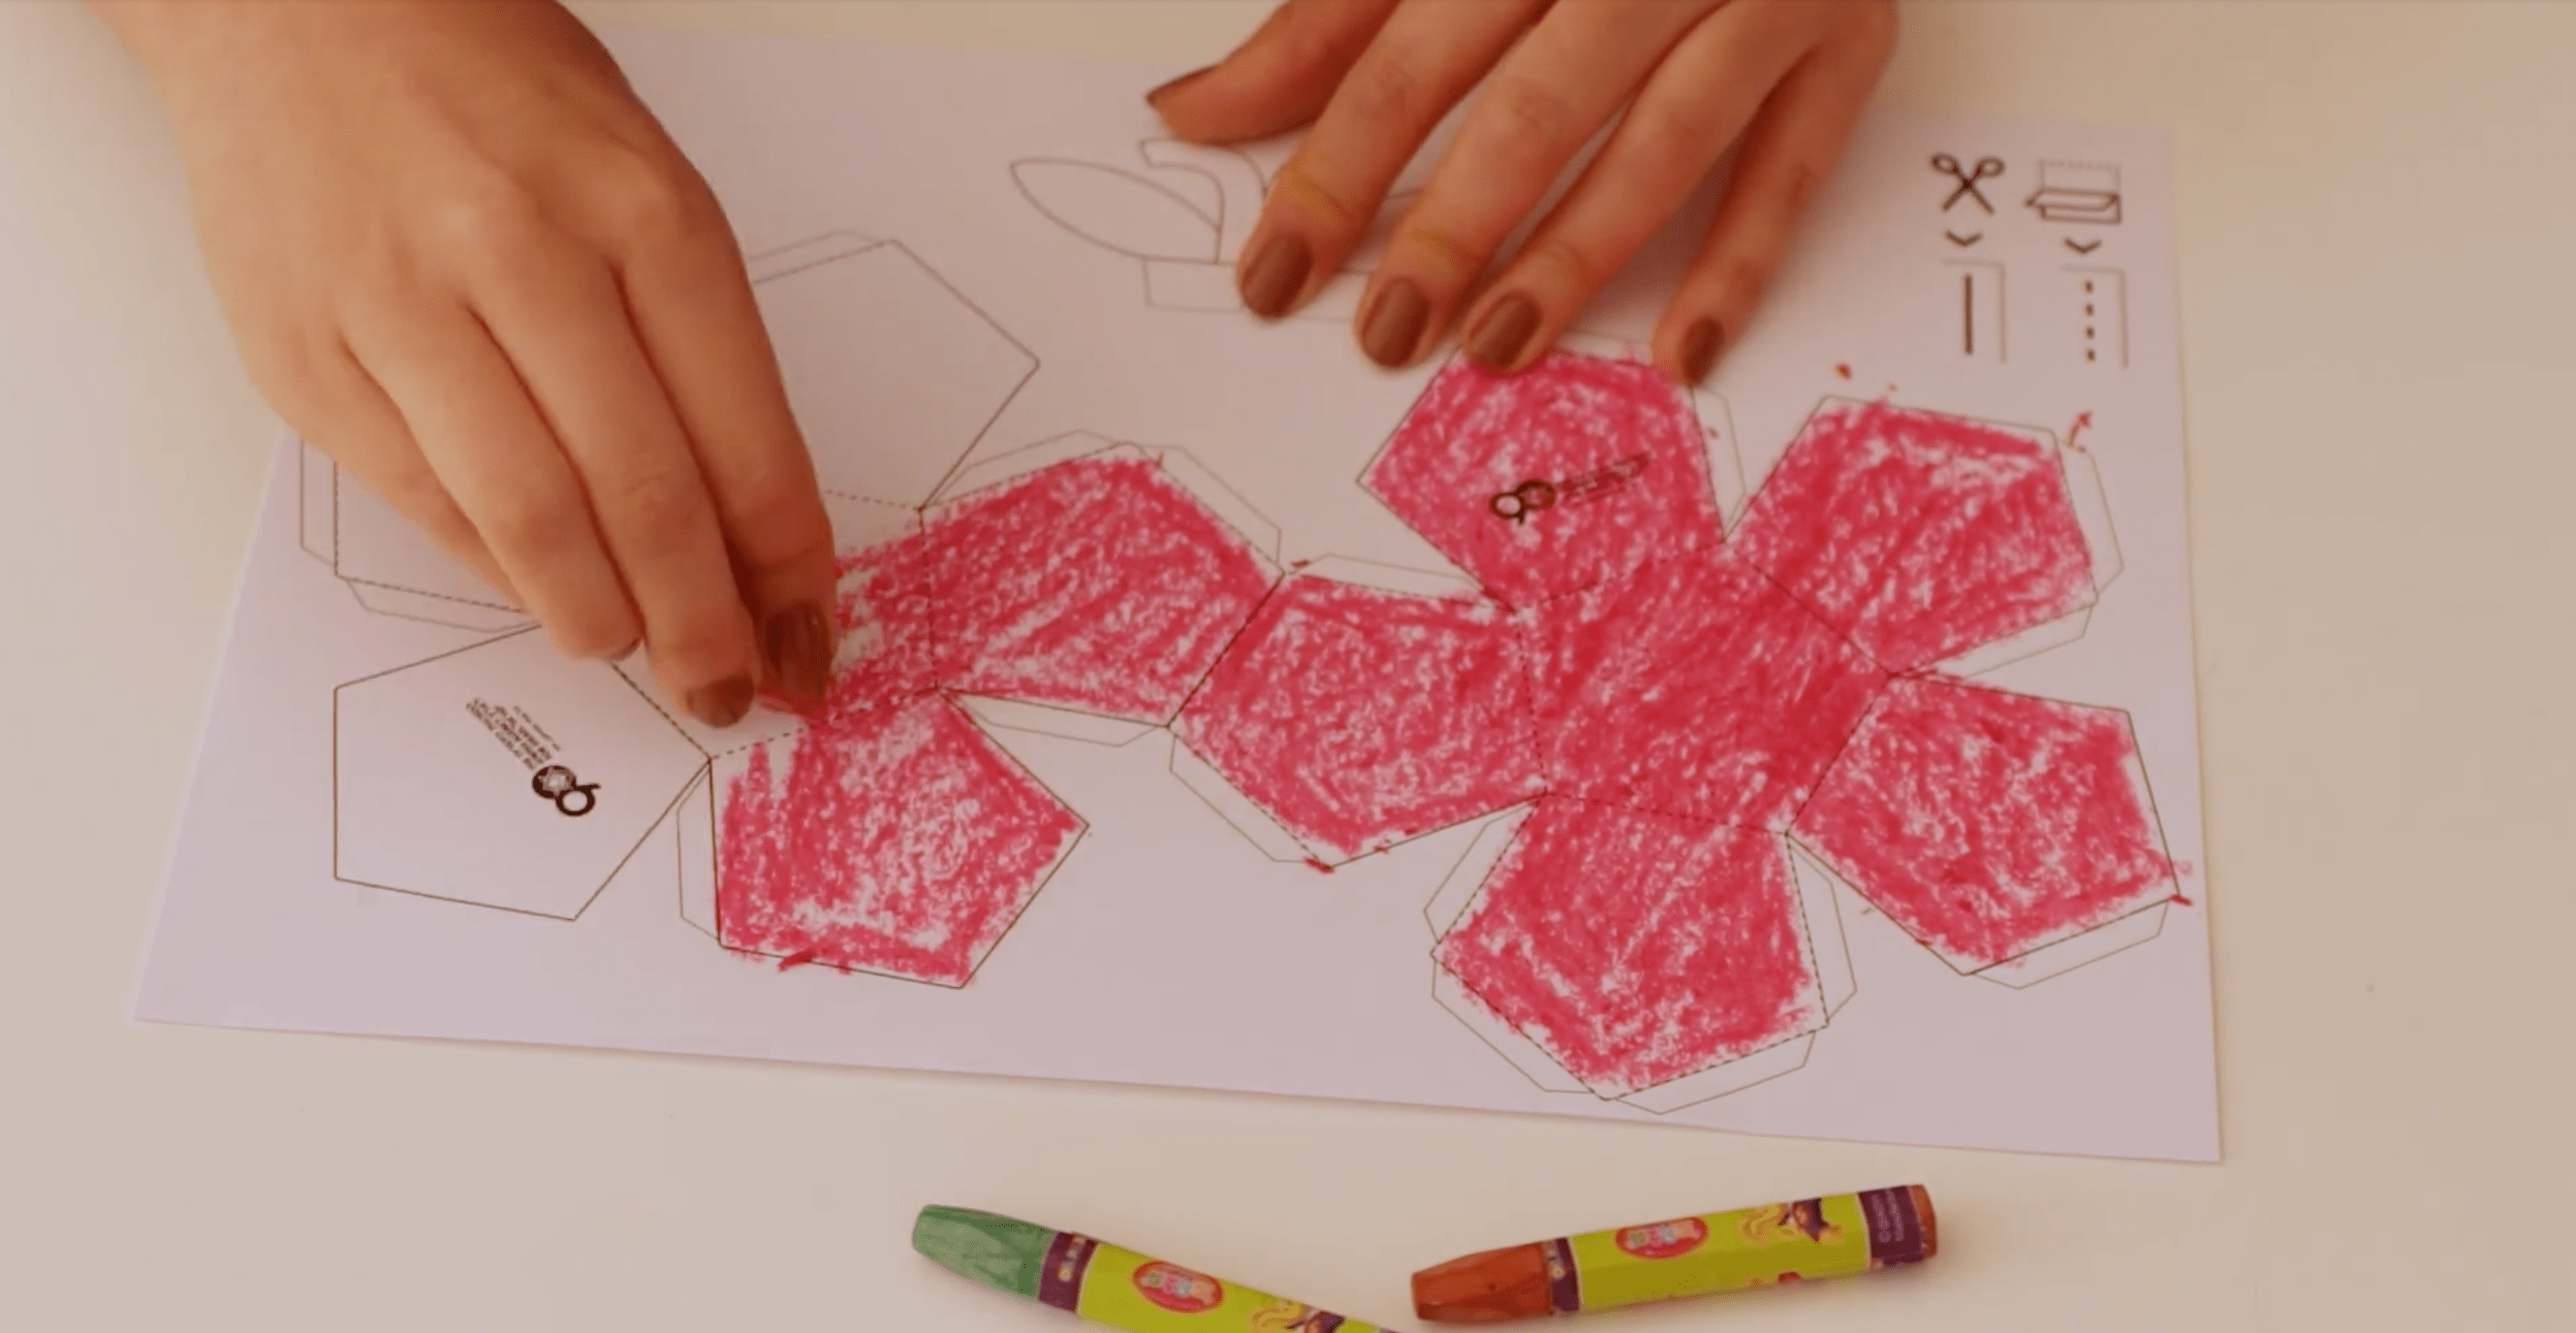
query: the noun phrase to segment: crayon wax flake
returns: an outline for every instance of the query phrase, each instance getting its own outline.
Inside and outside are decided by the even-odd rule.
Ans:
[[[2074,935],[2175,895],[2175,869],[2165,856],[2126,714],[1932,678],[1902,680],[1891,688],[1798,820],[1797,836],[1907,931],[1962,971],[1979,969]]]
[[[1289,579],[1256,616],[1179,719],[1182,740],[1292,832],[1348,857],[1501,808],[1536,794],[1539,775],[1531,751],[1521,631],[1491,602],[1424,597],[1303,576]]]

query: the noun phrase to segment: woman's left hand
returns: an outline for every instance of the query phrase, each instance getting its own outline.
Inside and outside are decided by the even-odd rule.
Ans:
[[[1310,134],[1278,176],[1237,270],[1246,305],[1265,318],[1286,315],[1307,300],[1362,243],[1389,190],[1445,115],[1490,75],[1486,90],[1395,231],[1360,303],[1355,332],[1368,356],[1387,367],[1414,363],[1458,326],[1469,358],[1494,371],[1517,371],[1542,356],[1605,283],[1675,214],[1733,144],[1741,151],[1708,236],[1653,336],[1654,362],[1678,382],[1698,383],[1746,321],[1813,192],[1835,164],[1894,47],[1893,0],[1289,0],[1226,61],[1158,89],[1148,98],[1176,135],[1198,142],[1243,142],[1313,123]],[[1620,123],[1579,180],[1489,284],[1482,281],[1504,242],[1532,213],[1582,147],[1616,116]]]

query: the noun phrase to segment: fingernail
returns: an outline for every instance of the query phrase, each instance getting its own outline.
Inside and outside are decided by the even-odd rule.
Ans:
[[[1158,107],[1163,98],[1200,79],[1216,67],[1208,66],[1183,75],[1157,86],[1145,95],[1148,105]]]
[[[1239,288],[1247,308],[1264,319],[1276,319],[1288,314],[1306,284],[1312,268],[1312,251],[1303,239],[1294,235],[1279,235],[1268,239],[1243,265]]]
[[[821,707],[829,690],[832,660],[829,627],[818,607],[810,603],[776,613],[768,621],[763,635],[772,692],[796,711],[805,712]]]
[[[1686,333],[1681,351],[1683,378],[1686,384],[1695,386],[1704,382],[1711,371],[1724,342],[1723,329],[1713,320],[1702,320],[1691,327]]]
[[[702,723],[715,728],[728,728],[740,722],[749,712],[754,701],[755,685],[749,674],[739,674],[719,683],[690,691],[686,701],[689,711]]]
[[[1383,368],[1400,368],[1410,362],[1421,339],[1429,318],[1429,304],[1419,289],[1406,280],[1397,279],[1381,291],[1363,323],[1361,341],[1364,352]]]
[[[606,660],[612,664],[622,664],[632,657],[641,647],[641,638],[631,641],[623,648],[607,656]]]
[[[1469,358],[1484,369],[1494,372],[1508,371],[1518,363],[1540,323],[1540,311],[1527,295],[1514,293],[1491,309],[1470,334],[1466,349]]]

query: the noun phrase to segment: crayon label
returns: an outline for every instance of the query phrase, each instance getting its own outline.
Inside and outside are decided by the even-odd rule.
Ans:
[[[1223,1285],[1215,1279],[1160,1261],[1146,1264],[1137,1271],[1132,1280],[1135,1288],[1154,1304],[1175,1313],[1195,1315],[1210,1311],[1222,1303],[1225,1293]]]
[[[1618,1232],[1617,1244],[1624,1253],[1643,1259],[1656,1260],[1674,1258],[1696,1249],[1707,1240],[1710,1233],[1703,1218],[1687,1218],[1628,1229]]]
[[[1857,1196],[1868,1230],[1871,1267],[1887,1267],[1920,1262],[1927,1258],[1929,1239],[1910,1190],[1899,1188],[1868,1191]]]
[[[1098,1247],[1097,1242],[1076,1234],[1059,1232],[1050,1246],[1040,1277],[1038,1299],[1045,1304],[1069,1312],[1077,1310],[1079,1296],[1088,1267]]]
[[[1542,1256],[1546,1266],[1552,1307],[1557,1314],[1576,1314],[1583,1309],[1579,1276],[1569,1240],[1560,1238],[1543,1243]]]
[[[1374,1326],[1157,1260],[1113,1245],[1092,1246],[1075,1305],[1064,1307],[1098,1323],[1136,1333],[1384,1333]],[[1048,1277],[1057,1272],[1051,1262]]]
[[[1794,1281],[1854,1275],[1895,1261],[1910,1226],[1913,1258],[1922,1258],[1922,1230],[1904,1191],[1879,1191],[1870,1196],[1838,1195],[1579,1236],[1567,1242],[1577,1271],[1582,1311],[1603,1311]],[[1900,1195],[1904,1217],[1898,1219],[1878,1195]],[[1882,1251],[1877,1240],[1883,1232],[1895,1248]]]

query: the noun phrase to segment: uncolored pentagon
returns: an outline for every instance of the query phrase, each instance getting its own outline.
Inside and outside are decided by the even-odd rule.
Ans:
[[[576,918],[670,809],[708,760],[650,701],[604,665],[564,660],[541,632],[523,631],[340,687],[335,693],[333,718],[334,874],[344,881],[556,918]]]
[[[786,391],[824,489],[906,505],[921,505],[1038,367],[1034,357],[899,243],[833,234],[752,260],[758,303],[777,353]]]

